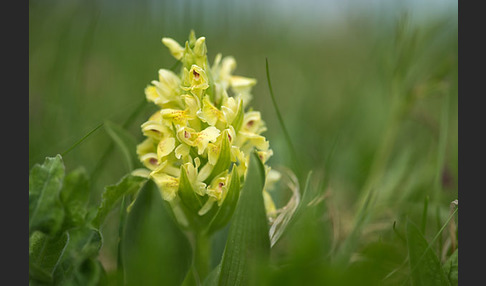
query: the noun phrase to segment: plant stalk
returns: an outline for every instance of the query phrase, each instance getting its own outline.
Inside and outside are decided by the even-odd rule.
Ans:
[[[195,237],[194,246],[194,266],[200,281],[202,282],[206,278],[210,271],[211,246],[211,242],[209,234],[204,233],[196,233]]]

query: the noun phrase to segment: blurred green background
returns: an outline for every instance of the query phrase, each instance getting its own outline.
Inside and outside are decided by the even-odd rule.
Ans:
[[[353,223],[365,198],[372,191],[374,195],[373,208],[354,244],[353,252],[363,257],[370,253],[386,261],[382,264],[373,262],[355,270],[357,279],[363,275],[382,277],[399,267],[406,257],[406,247],[398,243],[391,226],[395,220],[402,229],[407,216],[420,223],[426,197],[429,198],[426,238],[431,239],[448,217],[450,201],[457,199],[458,183],[458,32],[457,1],[254,1],[107,1],[31,1],[29,5],[29,168],[46,157],[65,152],[79,140],[106,120],[122,125],[141,142],[140,126],[156,108],[145,101],[144,87],[157,77],[157,69],[173,67],[175,61],[161,42],[161,37],[172,37],[182,44],[193,28],[198,36],[205,36],[210,64],[217,53],[234,56],[238,65],[234,74],[257,78],[251,106],[260,111],[268,127],[266,135],[275,154],[268,163],[273,167],[286,166],[295,169],[269,94],[265,70],[265,58],[269,61],[273,90],[297,152],[303,172],[301,182],[307,171],[313,170],[315,180],[326,178],[326,208],[319,216],[332,226],[325,234],[318,232],[315,237],[300,238],[308,246],[299,248],[290,241],[275,250],[277,254],[304,261],[334,257],[331,250],[344,241],[355,227]],[[83,165],[92,177],[92,203],[98,202],[104,186],[115,183],[128,171],[119,150],[115,149],[106,156],[111,140],[102,127],[63,157],[68,171]],[[114,244],[109,235],[118,228],[115,222],[105,226],[105,244],[100,258],[109,272],[114,266]],[[346,268],[338,268],[309,274],[299,268],[292,268],[294,272],[319,282],[322,276],[337,277]],[[216,238],[221,250],[224,240]],[[268,278],[271,284],[281,278]],[[406,272],[391,279],[406,277]],[[440,254],[442,244],[435,249]],[[294,280],[287,278],[288,285]]]

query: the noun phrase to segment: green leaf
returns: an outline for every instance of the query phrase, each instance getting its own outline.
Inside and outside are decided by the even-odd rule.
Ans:
[[[70,237],[70,241],[60,264],[56,270],[54,276],[54,281],[56,285],[98,285],[102,271],[102,267],[97,260],[102,244],[102,238],[101,234],[98,230],[84,226],[71,229],[69,232]]]
[[[411,269],[411,277],[414,285],[450,285],[438,258],[432,250],[428,248],[428,243],[422,235],[418,227],[410,221],[407,221],[407,242],[409,258]]]
[[[117,184],[108,186],[105,189],[102,195],[101,203],[98,209],[97,214],[92,223],[95,228],[99,228],[103,222],[107,215],[114,207],[117,201],[125,195],[134,194],[140,190],[147,180],[146,178],[135,176],[128,174],[123,177]]]
[[[80,226],[84,224],[87,211],[87,206],[90,194],[89,183],[88,176],[84,168],[79,168],[66,175],[61,193],[61,201],[64,206],[65,214],[66,214],[65,221],[66,227],[76,226]]]
[[[150,180],[142,189],[131,211],[128,213],[122,247],[126,285],[181,285],[190,267],[192,258],[191,246],[187,238],[170,216],[156,185]]]
[[[46,282],[51,282],[53,278],[53,274],[60,260],[69,241],[69,236],[67,232],[64,232],[61,236],[51,237],[39,231],[35,231],[29,238],[29,275],[31,279]]]
[[[256,152],[252,152],[247,175],[233,218],[229,231],[228,237],[221,264],[221,271],[219,279],[219,285],[245,285],[252,279],[253,267],[257,262],[268,258],[269,255],[270,245],[267,220],[262,193],[264,185],[265,177],[264,168]]]
[[[231,162],[231,145],[229,141],[228,134],[228,130],[224,130],[222,136],[223,136],[220,153],[217,161],[211,173],[207,179],[204,181],[208,184],[219,174],[225,171],[226,170],[228,170]]]
[[[38,230],[50,235],[56,234],[59,230],[63,221],[64,213],[60,198],[60,193],[62,186],[65,170],[61,155],[54,157],[47,157],[42,165],[36,164],[31,170],[29,176],[29,232],[31,233]]]
[[[128,171],[134,170],[134,167],[138,161],[137,156],[135,152],[137,144],[135,138],[123,128],[110,121],[105,121],[104,126],[106,130],[109,135],[120,149],[122,152],[127,163]]]
[[[210,234],[218,230],[223,227],[228,223],[232,216],[237,204],[240,192],[240,178],[236,168],[234,167],[231,174],[231,179],[226,197],[211,222],[208,231],[209,235]]]
[[[206,278],[202,284],[202,286],[214,286],[218,285],[218,280],[220,276],[221,270],[221,264],[218,264],[209,274]]]
[[[458,283],[458,250],[457,248],[454,252],[448,259],[444,264],[443,269],[444,267],[444,271],[449,279],[450,283],[453,285],[457,285]]]

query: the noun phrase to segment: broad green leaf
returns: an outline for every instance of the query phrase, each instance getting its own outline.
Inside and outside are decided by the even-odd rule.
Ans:
[[[82,264],[77,267],[76,271],[73,272],[71,279],[64,282],[59,285],[86,286],[95,286],[102,285],[100,282],[103,272],[103,267],[98,259],[92,258],[87,258]]]
[[[104,125],[106,130],[109,135],[120,149],[123,154],[127,164],[128,170],[129,171],[133,170],[138,160],[135,152],[137,143],[134,137],[129,133],[121,127],[110,121],[105,121]]]
[[[192,258],[192,251],[191,246],[187,238],[170,216],[161,197],[156,185],[152,181],[148,181],[146,185],[141,190],[137,200],[134,204],[132,210],[128,213],[122,247],[126,285],[181,285],[191,264]]]
[[[222,143],[220,153],[217,161],[211,173],[207,179],[204,181],[209,184],[217,175],[229,169],[231,161],[231,145],[228,136],[228,132],[226,129],[222,134],[223,138],[222,139]]]
[[[54,157],[47,157],[42,165],[37,164],[31,169],[29,177],[29,233],[39,230],[50,235],[56,234],[59,230],[63,221],[64,213],[60,198],[60,192],[62,187],[65,170],[61,155]]]
[[[256,153],[252,151],[247,176],[234,214],[221,264],[221,271],[219,279],[219,285],[245,285],[252,279],[253,267],[257,261],[268,258],[270,247],[267,219],[264,204],[262,192],[265,179],[265,175],[263,166]]]
[[[92,223],[95,228],[99,228],[103,222],[107,215],[114,207],[117,201],[125,195],[134,194],[140,190],[147,180],[146,178],[135,176],[128,174],[123,177],[117,184],[108,186],[105,189],[102,195],[102,199],[97,214]]]
[[[240,180],[239,175],[237,171],[237,168],[233,168],[231,175],[231,179],[226,197],[211,222],[208,232],[210,234],[223,227],[228,223],[232,216],[237,204],[240,192]]]
[[[444,267],[444,271],[449,279],[450,283],[453,285],[457,285],[458,283],[458,250],[457,248],[454,252],[448,259],[444,264],[443,269]]]
[[[88,176],[84,168],[79,168],[66,175],[61,193],[61,199],[66,214],[65,221],[66,227],[76,226],[80,226],[84,223],[87,212],[87,204],[89,199],[90,193]]]
[[[218,285],[218,280],[220,276],[221,268],[221,264],[218,264],[209,274],[206,278],[202,284],[202,286],[214,286]]]
[[[184,279],[181,285],[182,286],[193,286],[198,285],[198,280],[196,272],[194,266],[192,266],[189,270]]]
[[[54,279],[55,284],[60,285],[98,285],[102,271],[102,267],[97,260],[102,243],[102,238],[101,233],[97,230],[84,226],[82,227],[74,228],[69,231],[70,238],[70,242],[67,248],[60,264],[55,272]]]
[[[35,231],[29,238],[29,275],[31,279],[46,282],[52,282],[53,274],[69,242],[69,234],[66,232],[59,236],[51,237],[39,231]]]
[[[411,277],[414,285],[450,285],[449,281],[446,276],[438,258],[432,249],[428,249],[428,243],[422,235],[418,227],[409,220],[407,223],[407,242],[409,258],[411,269]]]

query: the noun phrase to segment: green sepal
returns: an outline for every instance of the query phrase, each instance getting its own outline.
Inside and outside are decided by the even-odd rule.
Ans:
[[[188,177],[187,173],[187,169],[183,163],[180,168],[181,173],[180,177],[179,186],[179,190],[178,192],[182,202],[187,209],[192,213],[198,214],[197,213],[203,205],[201,197],[195,192],[193,187]]]
[[[233,120],[232,125],[234,129],[236,134],[238,134],[238,133],[241,128],[243,122],[244,116],[244,110],[241,98],[238,102],[238,108],[237,113],[234,119]]]
[[[218,175],[226,170],[228,170],[230,166],[231,160],[231,145],[229,141],[228,135],[228,131],[224,130],[222,134],[222,140],[220,153],[217,161],[212,171],[208,177],[205,181],[208,184]]]
[[[196,37],[195,32],[192,28],[191,30],[188,38],[188,42],[189,46],[191,49],[194,48],[197,38]]]
[[[240,180],[237,168],[233,167],[231,175],[231,180],[227,192],[227,194],[223,202],[219,208],[216,214],[212,220],[208,229],[208,233],[210,234],[222,228],[228,223],[232,216],[235,210],[238,200],[240,192]]]

